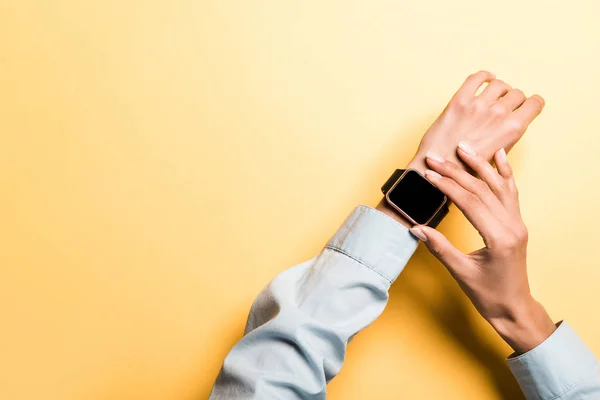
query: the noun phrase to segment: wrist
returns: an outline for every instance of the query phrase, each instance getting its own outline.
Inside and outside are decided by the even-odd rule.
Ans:
[[[530,296],[524,301],[518,303],[518,305],[511,309],[504,315],[500,317],[486,318],[490,324],[503,339],[518,354],[524,353],[536,347],[550,336],[556,328],[554,323],[551,318],[542,305]]]
[[[388,204],[387,200],[384,196],[376,207],[377,210],[387,215],[401,224],[408,228],[412,228],[412,223],[405,218],[390,205]]]
[[[426,159],[425,155],[418,153],[417,153],[409,163],[406,167],[405,169],[413,169],[419,172],[419,173],[424,174],[427,167]]]
[[[428,152],[420,148],[417,152],[406,168],[414,169],[418,171],[422,174],[424,174],[425,170],[429,168],[426,159],[427,159],[426,154]],[[457,156],[455,148],[450,152],[434,148],[430,148],[431,151],[437,154],[445,160],[450,161],[454,163],[462,169],[472,173],[469,167]]]

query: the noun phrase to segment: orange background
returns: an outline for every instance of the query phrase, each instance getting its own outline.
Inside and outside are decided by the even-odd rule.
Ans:
[[[467,74],[484,68],[531,94],[537,91],[547,99],[547,109],[510,156],[520,184],[523,212],[531,234],[529,267],[533,291],[556,319],[567,318],[596,353],[600,353],[598,233],[600,123],[598,119],[600,3],[595,0],[566,2],[555,0],[484,2],[473,0],[449,1],[147,1],[4,0],[0,10],[0,398],[61,400],[206,399],[225,355],[241,335],[249,306],[260,289],[279,271],[314,256],[356,204],[377,204],[379,186],[393,169],[406,163],[423,133]],[[520,398],[503,360],[509,350],[478,317],[443,268],[421,249],[392,289],[390,304],[382,317],[352,342],[344,369],[328,388],[330,399],[479,399]],[[477,247],[480,240],[460,215],[454,214],[441,229],[465,250]]]

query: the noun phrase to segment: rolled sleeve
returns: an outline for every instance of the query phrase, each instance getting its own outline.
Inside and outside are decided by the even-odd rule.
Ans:
[[[347,218],[322,251],[313,259],[281,272],[258,296],[251,308],[244,336],[227,355],[212,392],[210,399],[326,399],[326,384],[338,374],[344,361],[348,342],[359,332],[374,321],[383,311],[387,303],[390,284],[396,279],[418,246],[418,242],[405,227],[383,213],[366,206],[358,206]]]
[[[397,278],[415,251],[419,242],[408,229],[388,216],[370,207],[364,206],[359,206],[352,212],[338,231],[330,240],[326,247],[344,254],[384,277],[391,283]]]
[[[509,357],[508,365],[528,399],[543,400],[564,399],[568,398],[579,399],[600,399],[600,392],[597,392],[600,379],[598,363],[594,355],[577,334],[566,322],[561,322],[553,334],[535,348],[517,357]]]

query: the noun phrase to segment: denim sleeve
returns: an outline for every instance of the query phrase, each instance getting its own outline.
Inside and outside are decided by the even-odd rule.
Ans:
[[[528,400],[600,400],[600,364],[592,352],[566,322],[562,322],[551,336],[535,348],[517,357],[509,357],[508,364]]]
[[[252,305],[244,336],[227,355],[209,399],[325,399],[327,383],[339,373],[345,357],[346,347],[351,338],[375,320],[382,312],[387,304],[389,287],[400,273],[416,249],[418,242],[406,228],[386,215],[366,206],[359,206],[349,216],[318,256],[279,274],[260,294]]]

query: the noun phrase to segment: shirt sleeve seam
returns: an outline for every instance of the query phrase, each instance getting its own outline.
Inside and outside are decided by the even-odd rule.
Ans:
[[[591,371],[592,373],[598,364],[596,362],[587,372],[586,374],[583,374],[583,376],[571,385],[566,388],[565,390],[558,394],[553,397],[552,397],[547,400],[554,400],[559,399],[564,396],[587,378],[591,375]]]
[[[392,280],[376,269],[372,267],[362,260],[354,256],[342,249],[336,246],[331,245],[329,244],[324,248],[329,249],[338,252],[350,258],[358,263],[363,266],[377,274],[383,278],[390,284],[392,283]]]

